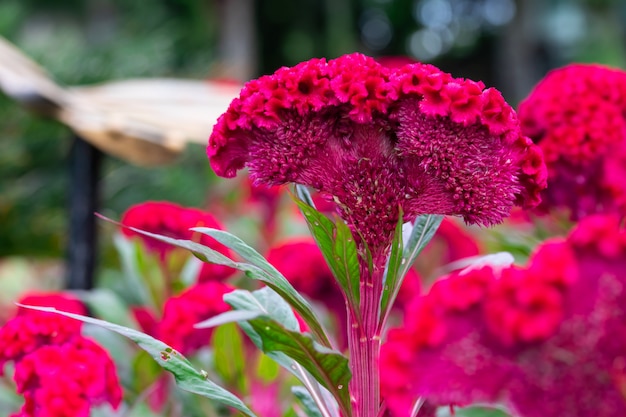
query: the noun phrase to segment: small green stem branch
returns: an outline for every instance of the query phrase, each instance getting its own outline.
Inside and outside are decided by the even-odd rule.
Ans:
[[[374,270],[370,274],[366,268],[362,268],[362,277],[366,277],[361,283],[360,316],[348,311],[348,339],[352,377],[350,384],[350,390],[353,409],[353,417],[377,417],[380,406],[380,380],[378,363],[381,343],[379,330],[379,321],[380,299],[382,293],[384,269],[377,268],[377,263],[374,263]]]

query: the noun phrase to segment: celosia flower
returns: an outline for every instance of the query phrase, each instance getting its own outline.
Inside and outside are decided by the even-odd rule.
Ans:
[[[45,346],[28,355],[15,364],[15,378],[18,392],[24,396],[25,402],[20,412],[14,417],[89,417],[92,406],[108,403],[117,408],[121,402],[122,394],[114,365],[110,357],[100,346],[85,338],[79,338],[73,343]]]
[[[25,402],[21,410],[14,417],[89,417],[91,406],[109,403],[116,409],[121,401],[121,391],[114,364],[106,352],[97,344],[81,335],[81,322],[56,314],[20,308],[15,316],[0,328],[0,373],[7,361],[14,361],[14,378],[18,392],[24,396]],[[84,305],[78,300],[69,295],[60,293],[30,294],[19,300],[22,304],[54,307],[60,310],[83,315],[87,313]]]
[[[622,214],[626,213],[626,184],[624,180],[626,155],[626,72],[597,65],[573,64],[551,72],[540,82],[519,106],[519,114],[522,131],[537,143],[543,151],[548,169],[550,187],[543,193],[542,209],[556,208],[569,209],[572,219],[578,219],[589,214],[618,212]]]
[[[0,372],[0,376],[5,363],[9,361],[18,361],[26,355],[35,351],[45,345],[60,345],[80,336],[81,322],[57,314],[19,308],[16,315],[0,328]],[[26,295],[19,300],[20,304],[53,307],[59,310],[84,315],[86,310],[82,302],[68,294],[56,293],[31,293]]]
[[[540,151],[520,133],[515,113],[495,89],[485,89],[482,83],[454,78],[430,65],[414,64],[395,69],[385,68],[372,59],[359,54],[351,54],[333,60],[313,59],[291,68],[281,68],[273,74],[249,82],[218,121],[209,140],[207,151],[212,167],[219,176],[232,177],[246,165],[254,182],[276,185],[292,182],[310,186],[334,198],[340,215],[364,239],[379,264],[385,258],[401,208],[407,221],[418,215],[432,213],[462,216],[466,222],[488,225],[500,222],[514,205],[533,206],[539,202],[539,191],[545,187],[544,167]]]
[[[198,209],[184,207],[168,202],[157,202],[149,201],[130,207],[122,216],[121,223],[125,226],[133,227],[141,230],[173,238],[193,240],[198,242],[228,256],[230,252],[227,248],[208,236],[188,230],[194,227],[206,227],[220,229],[224,229],[213,216]],[[171,245],[137,233],[127,228],[122,228],[122,233],[129,237],[136,237],[142,240],[148,250],[158,255],[162,260],[175,248]],[[203,282],[209,280],[223,280],[234,272],[231,268],[215,264],[204,264],[201,270],[199,281]]]
[[[338,294],[339,289],[329,268],[320,250],[313,239],[309,237],[296,237],[279,242],[269,249],[266,258],[270,264],[277,268],[298,291],[315,300],[328,300],[328,297],[334,294]],[[338,302],[343,305],[343,299],[339,295]]]
[[[158,338],[170,346],[184,354],[192,353],[200,348],[209,344],[212,329],[195,329],[194,325],[215,315],[225,312],[230,308],[223,300],[223,295],[233,290],[230,286],[217,282],[209,282],[195,285],[178,295],[170,298],[165,302],[162,319],[158,326]]]
[[[430,292],[416,299],[409,308],[404,327],[390,331],[381,359],[383,394],[395,415],[408,415],[408,406],[420,395],[437,404],[466,404],[474,402],[501,402],[508,406],[514,416],[533,417],[569,416],[574,417],[592,416],[605,417],[626,414],[626,293],[626,232],[619,228],[618,218],[588,217],[565,240],[546,242],[530,258],[528,268],[510,267],[499,270],[488,267],[455,273],[435,283]]]

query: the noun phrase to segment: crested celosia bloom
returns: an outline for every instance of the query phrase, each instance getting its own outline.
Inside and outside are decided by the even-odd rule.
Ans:
[[[108,403],[117,408],[121,401],[122,393],[117,376],[115,366],[108,354],[100,346],[88,339],[80,337],[72,343],[45,346],[26,356],[15,365],[15,378],[18,393],[24,396],[25,402],[20,412],[13,417],[89,417],[91,406]]]
[[[165,303],[162,318],[157,327],[157,335],[160,340],[184,354],[192,353],[202,347],[209,345],[212,329],[195,329],[194,325],[216,315],[223,313],[231,308],[223,300],[224,294],[232,291],[233,287],[217,282],[207,282],[192,286],[176,296],[169,298]]]
[[[248,166],[252,180],[273,186],[291,182],[310,186],[334,198],[341,217],[361,236],[376,257],[385,258],[401,208],[407,220],[426,213],[462,216],[466,222],[488,225],[500,222],[514,205],[533,206],[539,202],[539,193],[545,186],[545,169],[540,151],[520,132],[515,113],[496,89],[485,89],[483,83],[454,78],[430,65],[414,64],[392,69],[384,67],[372,59],[359,54],[351,54],[333,60],[313,59],[291,68],[281,68],[273,74],[249,82],[218,121],[209,140],[207,151],[212,167],[219,176],[233,177],[238,169]]]
[[[416,63],[396,68],[384,67],[371,58],[355,53],[331,60],[313,59],[247,83],[216,124],[208,142],[207,153],[214,171],[220,176],[232,177],[246,165],[253,181],[271,186],[292,183],[311,187],[334,201],[339,215],[351,229],[358,246],[362,286],[359,305],[353,305],[348,294],[348,337],[352,375],[349,389],[355,417],[376,415],[379,410],[378,373],[376,360],[380,343],[379,319],[385,322],[386,316],[379,314],[385,267],[398,221],[409,221],[422,214],[460,215],[469,224],[489,225],[501,222],[515,205],[533,207],[540,202],[539,192],[547,185],[545,167],[540,149],[521,134],[516,115],[498,91],[471,80],[457,79],[433,66]]]
[[[91,407],[108,403],[116,409],[120,404],[122,393],[114,364],[107,352],[94,342],[81,335],[81,322],[56,314],[20,308],[15,316],[0,328],[0,375],[6,362],[12,361],[14,365],[14,378],[17,390],[25,399],[24,406],[12,417],[89,417]],[[20,304],[50,306],[59,310],[84,315],[87,311],[81,302],[70,295],[59,293],[49,294],[30,294],[19,300]]]
[[[0,327],[0,376],[5,363],[9,361],[18,361],[26,355],[46,345],[58,345],[63,344],[80,335],[82,323],[76,320],[51,313],[46,313],[28,309],[18,308],[16,316]],[[26,305],[31,305],[53,307],[59,310],[83,315],[87,313],[85,306],[79,300],[68,294],[58,293],[28,293],[20,299],[19,303]]]
[[[195,208],[184,207],[170,202],[160,202],[148,201],[130,207],[123,215],[121,221],[122,225],[173,238],[180,239],[194,240],[223,254],[229,256],[230,252],[227,248],[208,236],[189,230],[194,227],[205,227],[219,229],[223,229],[220,223],[210,214]],[[148,250],[158,255],[162,260],[175,248],[168,244],[140,234],[126,228],[122,228],[122,232],[125,236],[140,238]],[[231,275],[234,271],[230,268],[215,264],[204,264],[200,273],[199,281],[222,280]]]
[[[528,266],[497,269],[489,266],[455,273],[435,283],[430,292],[419,297],[409,306],[404,327],[390,331],[381,359],[383,394],[394,415],[407,416],[415,399],[421,396],[436,404],[467,404],[475,402],[497,402],[505,404],[515,417],[592,416],[607,417],[626,414],[626,336],[624,332],[626,315],[626,234],[615,217],[591,217],[585,218],[566,240],[554,240],[542,244],[530,258]]]
[[[544,192],[541,207],[545,210],[552,208],[569,209],[572,218],[577,219],[593,213],[626,213],[626,163],[626,89],[626,72],[597,65],[574,64],[550,72],[518,107],[522,132],[530,137],[543,151],[548,171],[550,187]]]

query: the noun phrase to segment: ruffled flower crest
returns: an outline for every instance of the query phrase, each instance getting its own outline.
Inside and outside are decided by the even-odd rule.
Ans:
[[[488,225],[500,222],[514,205],[531,207],[539,203],[539,193],[545,186],[545,170],[541,153],[529,139],[520,134],[515,113],[496,90],[484,88],[484,84],[453,77],[430,65],[412,64],[395,69],[383,67],[372,59],[360,54],[351,54],[332,60],[314,59],[249,82],[218,121],[210,138],[207,151],[212,167],[219,176],[233,177],[239,169],[248,166],[253,181],[270,185],[292,182],[313,187],[334,200],[340,215],[363,239],[375,254],[384,255],[390,242],[401,208],[407,221],[421,214],[441,214],[462,216],[466,222]]]

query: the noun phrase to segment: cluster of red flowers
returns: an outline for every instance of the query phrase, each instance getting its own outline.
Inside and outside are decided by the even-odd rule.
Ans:
[[[163,307],[162,315],[140,306],[134,308],[133,312],[143,331],[161,340],[180,352],[187,354],[209,344],[211,329],[202,330],[194,329],[194,325],[210,317],[227,311],[229,307],[223,300],[223,295],[234,289],[222,282],[235,271],[230,268],[214,264],[204,263],[199,273],[196,283],[179,294],[168,298]],[[174,238],[195,240],[225,255],[230,255],[230,250],[210,237],[191,231],[192,227],[206,227],[222,229],[221,225],[209,214],[197,209],[184,207],[168,202],[154,202],[150,201],[130,207],[123,215],[121,221],[123,225]],[[128,236],[140,238],[148,250],[156,253],[164,259],[175,247],[137,233],[130,229],[122,228],[123,233]]]
[[[500,222],[515,204],[531,208],[539,202],[539,193],[545,186],[546,175],[541,153],[528,138],[521,135],[515,113],[496,90],[470,80],[456,79],[432,66],[416,63],[397,68],[387,68],[360,54],[351,54],[332,60],[314,59],[249,82],[218,121],[210,138],[207,153],[217,175],[231,177],[246,164],[255,182],[275,185],[291,182],[307,185],[333,197],[342,218],[363,237],[375,256],[383,255],[390,242],[401,208],[407,221],[423,213],[461,216],[469,223],[492,224]]]
[[[519,117],[523,133],[531,137],[543,150],[549,173],[549,187],[543,194],[543,208],[569,208],[572,219],[578,219],[590,214],[617,212],[623,215],[626,211],[626,186],[623,180],[626,171],[626,119],[624,115],[626,108],[626,72],[597,65],[575,64],[550,72],[519,106]]]
[[[19,309],[17,315],[0,328],[0,373],[8,361],[14,362],[14,378],[18,391],[25,399],[24,407],[13,417],[88,417],[92,406],[108,403],[115,408],[120,405],[122,394],[114,364],[106,351],[93,341],[81,335],[81,322],[55,314]],[[81,302],[67,295],[52,294],[27,296],[19,301],[24,304],[50,306],[60,310],[85,315],[86,311]]]
[[[189,230],[195,227],[206,227],[218,229],[223,229],[220,223],[211,215],[198,209],[185,207],[169,202],[157,202],[149,201],[130,207],[122,216],[121,223],[126,226],[173,238],[193,240],[198,242],[228,256],[231,252],[227,248],[208,236]],[[126,236],[140,238],[148,250],[158,255],[163,260],[176,248],[168,244],[140,234],[126,228],[121,229]],[[231,275],[234,271],[230,268],[221,265],[204,263],[200,272],[199,281],[220,281]]]
[[[431,290],[408,305],[405,326],[391,331],[381,357],[382,389],[390,409],[398,415],[407,415],[414,400],[420,396],[435,404],[468,404],[476,402],[501,402],[509,407],[514,416],[534,417],[571,416],[593,416],[607,417],[626,413],[626,373],[624,321],[626,313],[626,231],[620,228],[618,219],[613,217],[588,217],[566,239],[548,241],[538,247],[526,268],[512,267],[498,269],[489,266],[457,272],[435,283]]]

